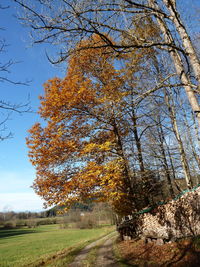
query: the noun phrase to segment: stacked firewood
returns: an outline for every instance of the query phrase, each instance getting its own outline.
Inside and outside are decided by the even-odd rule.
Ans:
[[[161,242],[176,240],[183,237],[194,236],[200,235],[200,186],[195,190],[187,192],[178,198],[167,203],[163,205],[159,205],[147,212],[141,212],[133,215],[132,218],[121,223],[117,228],[119,232],[122,239],[133,238],[143,238],[146,242],[154,240]]]

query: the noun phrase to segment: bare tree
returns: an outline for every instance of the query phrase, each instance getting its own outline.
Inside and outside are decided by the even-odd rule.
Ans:
[[[185,71],[184,64],[179,51],[175,48],[173,48],[168,50],[173,60],[176,70],[176,71],[180,78],[183,84],[189,101],[193,111],[196,113],[198,122],[200,127],[200,108],[193,86],[190,80],[190,79]],[[165,19],[165,15],[158,13],[156,15],[157,21],[167,43],[171,44],[175,44],[175,41],[171,32],[164,19]],[[160,10],[156,1],[154,0],[149,0],[150,6],[151,6],[155,9]],[[165,2],[170,2],[170,11],[174,10],[175,9],[176,1],[162,1]],[[184,54],[185,58],[188,53],[187,50],[185,51],[180,51]],[[173,18],[173,22],[174,20],[176,21],[175,25],[177,28],[178,24],[177,19]],[[184,38],[186,38],[186,34],[188,39],[189,38],[185,30],[184,34]],[[179,34],[183,32],[178,28]],[[181,16],[176,13],[176,17]],[[198,82],[198,76],[196,76],[197,80]],[[194,49],[193,48],[193,53],[195,53]],[[183,39],[183,37],[181,34],[181,38]],[[195,66],[197,65],[195,60]],[[192,58],[193,62],[194,60],[192,56]],[[190,49],[192,49],[191,46]],[[184,28],[183,24],[182,25]],[[185,47],[186,49],[186,44]],[[191,55],[190,58],[191,60]],[[197,60],[196,58],[194,59]]]
[[[192,183],[189,166],[187,160],[187,159],[180,132],[178,127],[176,115],[173,98],[170,96],[169,92],[166,91],[166,95],[165,97],[166,103],[168,108],[172,126],[175,135],[178,143],[182,166],[183,166],[184,174],[186,181],[187,187],[190,188],[192,187]]]

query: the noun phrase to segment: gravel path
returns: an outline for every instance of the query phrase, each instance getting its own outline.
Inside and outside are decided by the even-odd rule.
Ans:
[[[97,267],[106,267],[111,266],[116,267],[118,266],[115,261],[114,258],[112,250],[113,246],[113,243],[116,238],[117,234],[113,236],[113,233],[110,234],[90,244],[83,249],[76,257],[73,263],[69,264],[68,267],[84,267],[88,266],[86,262],[86,260],[87,256],[91,249],[99,245],[100,243],[100,247],[98,250],[97,263],[94,265]]]

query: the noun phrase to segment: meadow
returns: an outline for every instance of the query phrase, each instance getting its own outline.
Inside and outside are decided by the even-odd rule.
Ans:
[[[90,229],[61,229],[59,224],[53,225],[44,225],[34,228],[23,228],[4,230],[5,229],[0,230],[0,266],[3,267],[41,266],[42,265],[51,266],[52,261],[59,261],[65,258],[65,263],[72,261],[74,256],[79,250],[90,242],[96,240],[110,232],[114,230],[114,226],[109,226],[101,227]],[[58,265],[53,263],[53,266],[59,266],[59,262]]]

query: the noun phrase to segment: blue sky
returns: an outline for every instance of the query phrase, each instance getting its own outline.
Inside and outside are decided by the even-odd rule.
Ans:
[[[18,81],[32,80],[29,86],[13,85],[5,82],[0,84],[0,90],[1,94],[0,99],[12,103],[25,103],[30,99],[32,109],[36,111],[39,104],[38,96],[43,93],[43,83],[50,78],[57,76],[63,77],[63,69],[51,65],[46,58],[44,51],[45,47],[40,45],[31,47],[30,39],[28,36],[28,29],[19,24],[18,20],[13,16],[16,12],[15,6],[12,2],[9,9],[0,10],[0,26],[6,30],[0,31],[0,36],[3,36],[8,44],[7,50],[4,54],[0,54],[0,60],[5,62],[11,59],[21,62],[11,67],[11,72],[8,77],[13,80]],[[11,210],[17,211],[38,210],[42,210],[42,201],[33,191],[30,187],[33,182],[35,175],[34,169],[28,159],[25,138],[28,134],[27,131],[35,122],[39,120],[39,116],[35,113],[26,113],[22,115],[13,113],[6,125],[9,131],[13,132],[13,138],[0,142],[0,211]],[[6,4],[10,1],[1,0],[1,4],[4,3]],[[0,110],[0,122],[2,119],[2,110]]]

